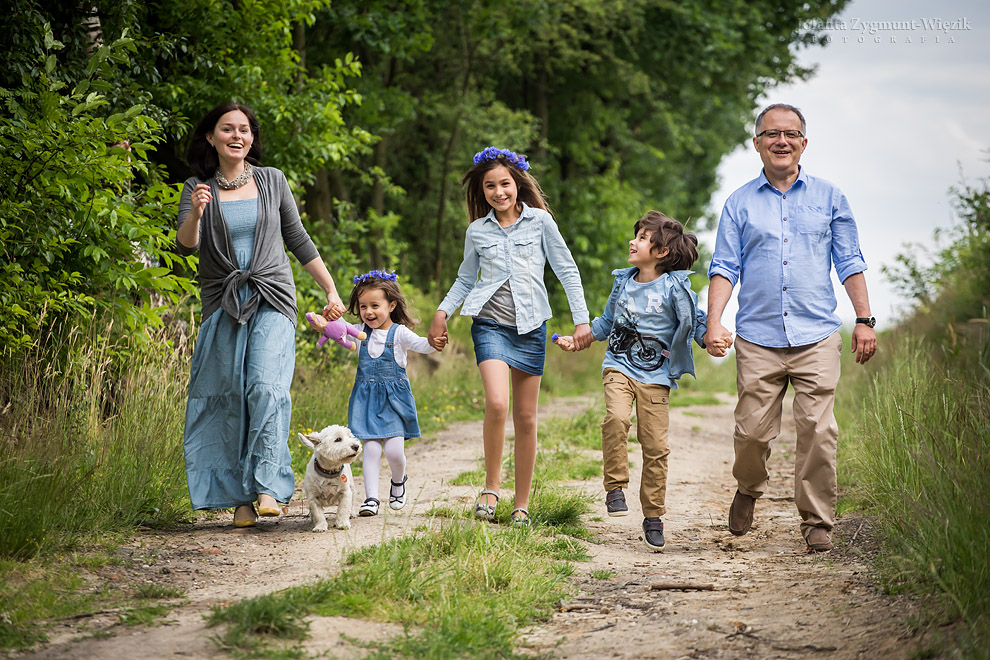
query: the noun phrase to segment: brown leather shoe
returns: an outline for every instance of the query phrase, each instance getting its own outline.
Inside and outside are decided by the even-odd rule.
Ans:
[[[833,547],[828,533],[824,528],[814,527],[807,533],[806,541],[809,552],[821,553],[831,551]]]
[[[737,490],[729,510],[728,519],[728,523],[729,531],[734,535],[741,536],[749,532],[752,526],[755,503],[755,498],[744,494]]]

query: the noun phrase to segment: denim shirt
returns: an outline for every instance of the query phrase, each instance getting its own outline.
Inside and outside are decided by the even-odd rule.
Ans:
[[[602,369],[613,368],[642,383],[662,385],[677,389],[676,380],[686,373],[694,375],[694,363],[691,343],[693,339],[703,346],[703,339],[706,332],[706,314],[698,305],[698,296],[690,289],[689,270],[667,272],[652,282],[638,285],[640,291],[630,291],[626,286],[639,269],[635,267],[614,270],[615,280],[603,313],[591,323],[593,337],[599,341],[607,340],[617,322],[632,323],[636,329],[663,342],[669,348],[669,355],[662,365],[654,370],[642,370],[626,355],[607,352]],[[639,302],[630,304],[631,298],[638,298]],[[645,295],[649,302],[644,305],[642,299]],[[630,320],[630,308],[636,308]]]
[[[733,286],[739,282],[738,312],[736,318],[736,333],[741,337],[760,346],[778,348],[813,344],[829,336],[841,326],[830,273],[833,264],[840,281],[867,269],[860,247],[856,224],[848,201],[838,188],[826,180],[811,176],[801,167],[797,180],[784,194],[769,183],[764,173],[735,191],[726,202],[719,222],[714,250],[708,274],[724,276]]]
[[[517,333],[525,334],[539,328],[552,314],[544,279],[544,270],[547,260],[563,287],[568,300],[574,325],[588,323],[589,315],[585,301],[579,271],[552,216],[544,210],[530,207],[524,203],[521,215],[514,224],[503,228],[497,221],[494,210],[470,224],[465,235],[464,256],[456,279],[438,309],[450,316],[463,303],[461,315],[475,316],[503,283],[509,281],[515,306]]]

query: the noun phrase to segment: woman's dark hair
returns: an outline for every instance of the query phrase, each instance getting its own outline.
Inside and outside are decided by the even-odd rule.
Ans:
[[[651,253],[654,247],[660,252],[665,248],[669,251],[667,255],[661,258],[658,263],[658,269],[662,272],[666,272],[689,269],[698,258],[698,240],[694,233],[686,232],[681,224],[658,211],[650,210],[634,224],[634,235],[638,235],[641,229],[651,232]]]
[[[370,278],[356,283],[349,298],[347,312],[360,318],[359,298],[365,292],[376,289],[381,290],[384,294],[387,301],[397,303],[390,315],[391,322],[411,327],[416,326],[417,320],[412,318],[407,311],[406,304],[396,281],[374,278]]]
[[[529,206],[550,212],[546,197],[537,181],[529,173],[508,162],[503,156],[495,159],[482,161],[473,166],[460,181],[465,190],[468,213],[470,222],[487,215],[493,209],[487,201],[484,194],[483,184],[485,175],[491,170],[499,166],[503,166],[507,169],[517,185],[517,203],[524,202]]]
[[[228,102],[216,106],[207,113],[198,124],[193,134],[188,147],[186,157],[187,164],[200,179],[206,180],[213,176],[219,164],[216,148],[208,142],[206,138],[207,134],[214,132],[217,124],[222,116],[229,112],[238,110],[244,113],[248,120],[253,137],[252,145],[246,157],[247,161],[253,165],[260,165],[261,153],[261,138],[260,125],[256,116],[252,109],[242,104]]]

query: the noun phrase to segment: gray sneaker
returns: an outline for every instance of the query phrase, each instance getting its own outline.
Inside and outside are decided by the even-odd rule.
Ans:
[[[606,506],[607,512],[610,517],[619,517],[628,515],[629,511],[626,502],[622,489],[615,489],[608,492],[606,496]]]
[[[665,546],[664,531],[664,527],[661,518],[657,517],[655,518],[644,518],[643,524],[644,540],[647,546],[656,551],[663,551]]]

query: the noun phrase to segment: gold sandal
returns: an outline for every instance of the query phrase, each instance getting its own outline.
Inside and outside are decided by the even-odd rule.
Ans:
[[[258,521],[258,517],[255,511],[253,504],[243,504],[235,508],[233,523],[235,527],[239,528],[252,527],[257,525]],[[250,512],[250,516],[248,517],[238,514],[246,507]]]
[[[271,505],[261,505],[261,495],[258,501],[257,510],[259,515],[265,517],[277,517],[281,514],[281,510],[278,506],[278,502],[274,500],[274,498],[269,495],[265,495],[274,503]]]

